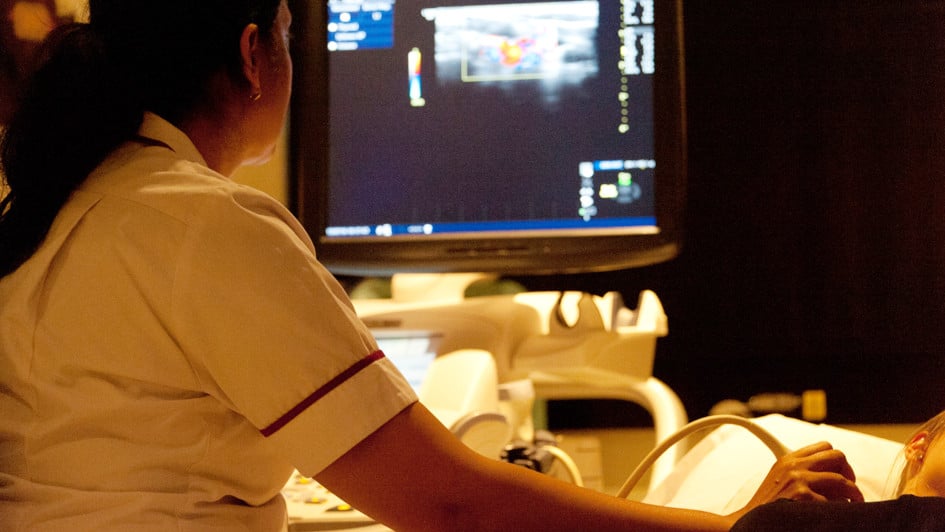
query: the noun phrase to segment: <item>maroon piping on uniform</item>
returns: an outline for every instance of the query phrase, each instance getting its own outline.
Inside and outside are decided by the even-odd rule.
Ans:
[[[371,364],[386,357],[382,351],[376,351],[352,365],[344,371],[337,375],[283,415],[273,423],[261,430],[262,435],[266,437],[270,436],[287,424],[310,406],[359,372]]]

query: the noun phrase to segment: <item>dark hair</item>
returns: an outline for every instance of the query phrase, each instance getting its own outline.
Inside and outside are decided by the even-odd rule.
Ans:
[[[178,125],[197,107],[213,105],[213,95],[208,93],[208,80],[223,69],[236,73],[241,66],[238,43],[241,32],[250,23],[257,24],[262,35],[269,35],[282,0],[89,0],[90,22],[64,25],[53,31],[41,48],[36,69],[0,142],[0,171],[10,192],[0,202],[0,277],[10,273],[31,256],[44,239],[55,216],[77,186],[119,144],[135,135],[147,109]]]

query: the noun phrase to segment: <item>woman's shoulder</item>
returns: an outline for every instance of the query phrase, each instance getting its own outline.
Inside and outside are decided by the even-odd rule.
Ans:
[[[237,183],[205,166],[202,162],[183,157],[164,146],[130,142],[111,155],[80,187],[83,192],[98,195],[101,201],[119,207],[123,205],[134,209],[148,208],[188,223],[205,218],[218,212],[254,210],[277,213],[281,217],[287,214],[281,203],[263,192],[248,186]]]

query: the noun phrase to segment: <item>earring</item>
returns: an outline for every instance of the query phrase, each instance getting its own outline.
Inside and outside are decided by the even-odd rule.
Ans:
[[[915,456],[915,457],[918,462],[922,462],[923,461],[925,456],[924,452],[920,451],[918,451]]]
[[[250,95],[250,101],[254,102],[258,101],[261,97],[261,91],[257,89]]]

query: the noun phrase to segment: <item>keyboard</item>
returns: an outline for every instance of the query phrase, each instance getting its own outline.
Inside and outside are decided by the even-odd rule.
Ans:
[[[369,517],[355,509],[316,481],[295,471],[282,490],[286,502],[289,521],[289,530],[295,532],[325,530],[338,530],[364,528],[368,530],[386,530]]]

